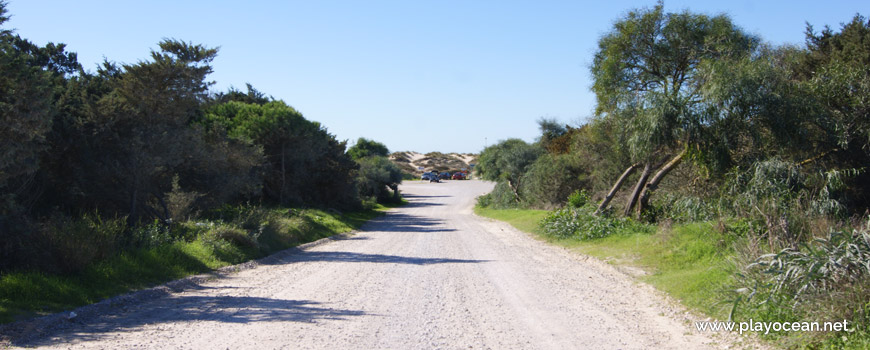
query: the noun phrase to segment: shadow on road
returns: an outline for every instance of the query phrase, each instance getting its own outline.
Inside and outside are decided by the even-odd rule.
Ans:
[[[244,324],[254,322],[267,322],[276,321],[312,323],[321,320],[344,320],[354,316],[367,315],[362,311],[329,308],[315,301],[274,299],[255,297],[212,296],[174,296],[167,298],[161,298],[159,302],[146,304],[134,314],[119,311],[117,314],[101,315],[89,320],[78,320],[69,322],[67,326],[57,330],[52,334],[44,334],[40,339],[24,343],[12,342],[13,346],[31,347],[46,346],[76,342],[99,340],[116,333],[131,330],[146,325],[164,323],[207,321]]]
[[[374,220],[362,227],[362,231],[373,232],[405,232],[409,233],[430,232],[447,232],[456,231],[456,229],[443,227],[445,222],[441,220],[401,213],[392,212],[379,219]]]
[[[442,206],[445,204],[436,202],[429,199],[436,198],[447,198],[452,196],[443,195],[431,196],[420,195],[406,194],[402,194],[403,198],[409,201],[409,203],[402,207],[408,207],[412,208],[417,207],[438,206]]]
[[[357,253],[351,252],[329,251],[309,251],[293,255],[286,258],[282,263],[295,262],[309,262],[314,261],[337,262],[383,263],[425,265],[455,263],[479,263],[486,262],[489,260],[472,260],[462,259],[409,257],[392,255]]]

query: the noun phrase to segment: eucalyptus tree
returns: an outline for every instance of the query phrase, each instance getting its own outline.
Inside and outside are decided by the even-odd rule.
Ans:
[[[707,61],[743,57],[752,53],[758,42],[756,38],[743,32],[726,15],[710,16],[685,11],[680,13],[665,13],[661,2],[653,8],[634,10],[615,23],[613,30],[602,37],[591,68],[594,80],[593,89],[597,98],[596,113],[600,116],[614,119],[624,127],[626,146],[634,162],[620,177],[600,207],[605,208],[622,183],[635,169],[642,168],[642,172],[625,208],[627,216],[639,201],[638,215],[643,211],[649,197],[665,176],[689,154],[701,152],[703,129],[708,127],[702,91],[706,81],[701,68]]]

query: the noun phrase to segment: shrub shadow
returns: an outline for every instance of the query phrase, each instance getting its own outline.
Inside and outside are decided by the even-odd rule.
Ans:
[[[488,260],[476,260],[462,259],[440,258],[407,257],[403,256],[378,254],[370,254],[350,252],[332,251],[309,251],[289,256],[282,261],[282,263],[297,262],[310,262],[314,261],[337,262],[381,263],[405,264],[420,265],[444,264],[455,263],[477,263],[488,262]]]
[[[406,232],[410,233],[419,232],[447,232],[456,231],[456,229],[446,228],[443,226],[446,221],[401,213],[389,213],[385,216],[371,221],[361,228],[362,231],[373,232]]]
[[[288,300],[253,297],[215,296],[172,296],[167,298],[160,298],[158,302],[144,304],[133,311],[127,312],[120,310],[111,314],[100,315],[88,320],[74,320],[57,329],[51,334],[43,334],[36,340],[21,342],[12,342],[13,346],[30,347],[48,346],[75,342],[98,341],[112,334],[136,329],[144,325],[164,323],[205,321],[244,324],[252,322],[300,322],[309,323],[321,320],[344,320],[356,316],[367,315],[363,311],[339,309],[327,307],[318,302],[302,300]]]

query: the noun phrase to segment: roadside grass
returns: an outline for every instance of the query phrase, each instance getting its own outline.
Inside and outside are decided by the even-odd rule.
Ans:
[[[550,212],[538,210],[506,209],[502,210],[477,207],[475,211],[478,215],[507,222],[522,231],[533,234],[536,238],[589,255],[618,266],[640,268],[644,272],[637,277],[672,296],[688,307],[714,318],[727,319],[731,307],[721,302],[724,291],[732,281],[736,268],[729,258],[734,253],[728,235],[717,231],[713,223],[694,223],[661,228],[647,225],[649,229],[635,232],[625,232],[602,238],[585,241],[569,238],[556,238],[542,234],[537,224]]]
[[[224,214],[229,220],[217,220],[181,223],[176,226],[178,231],[195,231],[192,236],[151,247],[128,250],[89,265],[76,274],[53,274],[29,271],[7,273],[0,277],[0,324],[57,312],[85,305],[134,290],[146,288],[173,280],[262,257],[304,243],[358,229],[362,224],[403,203],[384,206],[379,204],[372,210],[344,213],[311,209],[267,208],[238,207],[229,209]]]
[[[518,229],[525,232],[534,233],[540,235],[540,231],[538,225],[541,220],[549,214],[549,211],[543,210],[515,209],[494,209],[477,206],[474,209],[475,214],[482,216],[506,222]]]

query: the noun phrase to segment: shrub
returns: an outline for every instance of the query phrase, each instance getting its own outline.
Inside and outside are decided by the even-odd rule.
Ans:
[[[595,207],[591,205],[587,205],[579,208],[570,207],[553,212],[542,220],[540,226],[543,232],[547,235],[559,238],[575,238],[581,240],[587,240],[605,237],[621,232],[632,230],[642,229],[641,225],[636,223],[630,219],[624,218],[617,218],[611,217],[605,214],[598,215],[594,215]]]
[[[682,196],[664,193],[656,196],[651,204],[650,210],[645,215],[652,221],[657,221],[660,219],[669,219],[675,222],[683,223],[699,221],[709,221],[714,219],[717,215],[715,206],[709,202],[701,198],[693,196]]]
[[[258,249],[259,248],[258,239],[262,230],[258,230],[249,232],[237,227],[229,225],[219,225],[207,232],[207,237],[210,238],[226,241],[238,247]]]
[[[591,199],[588,193],[584,190],[575,190],[572,194],[568,196],[568,200],[567,201],[569,206],[576,208],[580,208],[586,205]]]
[[[738,275],[738,287],[733,300],[735,312],[758,319],[781,321],[849,320],[850,326],[865,332],[870,324],[870,277],[870,216],[868,222],[856,229],[831,231],[827,237],[814,240],[802,249],[786,248],[776,253],[762,255],[746,267],[745,273]],[[814,342],[824,341],[839,343],[840,337],[823,340],[827,335],[816,335]]]
[[[38,244],[48,255],[49,260],[39,259],[35,263],[51,270],[57,270],[65,272],[79,272],[95,261],[107,258],[117,253],[126,229],[125,220],[121,218],[106,219],[95,213],[85,215],[80,218],[72,218],[67,216],[57,215],[45,221],[37,231]]]
[[[572,192],[580,189],[589,188],[588,171],[581,166],[578,158],[568,155],[555,156],[547,154],[540,157],[531,165],[526,173],[522,178],[522,186],[520,190],[523,200],[533,207],[547,209],[561,207]]]
[[[498,182],[490,193],[482,196],[478,197],[478,206],[496,209],[518,208],[522,206],[522,203],[517,202],[513,192],[507,183],[503,182]]]
[[[806,295],[812,295],[832,290],[842,285],[854,285],[870,275],[870,220],[868,226],[848,232],[840,231],[831,232],[829,237],[817,239],[813,244],[807,245],[805,250],[786,248],[777,253],[763,255],[747,268],[760,268],[768,277],[766,281],[771,293],[786,295],[799,301]]]

